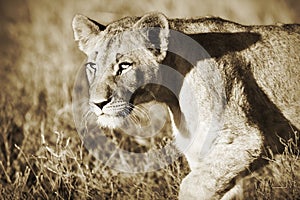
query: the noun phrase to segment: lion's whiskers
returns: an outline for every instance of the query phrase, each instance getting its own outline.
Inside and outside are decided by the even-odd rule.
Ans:
[[[135,106],[131,104],[129,105],[133,110],[132,114],[133,113],[137,112],[136,113],[141,115],[141,117],[146,117],[148,121],[150,121],[150,117],[147,111],[146,112],[146,108],[141,105],[139,105]]]
[[[138,117],[133,113],[131,115],[128,113],[132,112],[129,110],[132,108],[128,107],[130,108],[126,107],[124,111],[125,111],[128,116],[129,121],[130,120],[135,124],[139,124],[140,121]]]

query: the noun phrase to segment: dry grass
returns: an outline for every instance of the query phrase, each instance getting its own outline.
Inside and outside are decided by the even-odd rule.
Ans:
[[[286,147],[283,153],[275,155],[270,151],[270,157],[263,158],[268,161],[268,165],[251,174],[243,180],[243,188],[245,188],[243,195],[249,197],[256,199],[262,199],[266,200],[277,199],[299,199],[300,195],[300,164],[299,133],[294,131],[294,136],[287,141],[280,139],[282,144]]]
[[[278,21],[285,22],[291,22],[297,20],[297,11],[292,12],[284,1],[242,1],[233,3],[229,0],[223,1],[176,1],[172,0],[160,1],[103,1],[92,0],[88,3],[76,1],[53,1],[16,0],[12,1],[1,1],[0,12],[2,16],[0,20],[1,25],[0,34],[1,44],[0,53],[0,78],[1,82],[0,111],[0,189],[1,199],[151,199],[176,199],[180,182],[189,170],[184,157],[169,166],[156,172],[141,174],[123,174],[107,168],[99,161],[90,156],[84,148],[76,131],[72,116],[71,105],[71,96],[75,75],[84,58],[75,45],[70,24],[74,13],[83,13],[102,22],[107,23],[124,15],[140,15],[146,12],[157,10],[165,12],[169,16],[174,17],[208,15],[217,15],[243,23],[250,24],[264,24]],[[270,168],[273,174],[269,177],[255,174],[257,184],[251,184],[255,188],[246,190],[245,195],[255,198],[262,199],[286,198],[293,199],[299,198],[299,171],[297,167],[299,162],[299,149],[293,148],[293,143],[286,141],[287,149],[285,153],[278,158],[270,158]]]

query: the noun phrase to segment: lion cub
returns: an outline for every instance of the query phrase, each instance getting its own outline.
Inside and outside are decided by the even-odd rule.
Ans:
[[[82,15],[76,15],[73,20],[74,35],[80,49],[87,55],[86,73],[89,84],[89,110],[97,116],[97,125],[112,129],[120,127],[129,118],[138,124],[137,116],[129,117],[135,113],[143,114],[142,105],[151,101],[167,104],[177,147],[181,150],[188,160],[191,170],[181,183],[179,195],[179,199],[210,199],[233,198],[236,190],[235,184],[239,179],[262,165],[261,157],[266,154],[265,148],[270,148],[276,153],[283,150],[279,137],[287,139],[292,131],[300,131],[300,74],[299,70],[300,58],[300,26],[295,24],[276,26],[245,26],[219,18],[169,19],[161,13],[152,13],[139,17],[126,17],[107,25],[102,25]]]

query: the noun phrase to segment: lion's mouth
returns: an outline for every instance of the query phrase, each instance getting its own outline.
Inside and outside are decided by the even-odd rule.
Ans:
[[[114,124],[117,126],[124,124],[124,123],[129,124],[148,124],[150,120],[149,113],[147,109],[147,108],[140,104],[141,105],[135,105],[131,103],[118,100],[120,101],[113,101],[104,106],[102,110],[98,106],[91,104],[90,105],[90,111],[94,113],[97,116],[98,120],[97,120],[99,124],[104,125],[109,127]]]
[[[135,108],[135,105],[132,104],[124,101],[116,100],[118,101],[112,101],[108,103],[101,109],[98,105],[92,103],[88,104],[90,105],[90,111],[99,117],[110,117],[121,118],[125,118],[132,113]]]

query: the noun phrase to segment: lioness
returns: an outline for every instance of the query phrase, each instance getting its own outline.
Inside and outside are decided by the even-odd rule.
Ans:
[[[293,131],[298,131],[300,127],[300,74],[299,70],[300,58],[300,26],[295,24],[270,26],[245,26],[215,17],[188,19],[169,19],[161,13],[152,13],[139,17],[126,17],[105,26],[82,15],[76,15],[73,20],[74,39],[79,42],[79,47],[88,57],[86,68],[89,85],[89,95],[90,109],[97,117],[97,123],[101,126],[113,129],[121,126],[126,117],[130,116],[138,106],[153,101],[165,103],[169,109],[173,130],[178,148],[185,154],[192,172],[181,182],[179,199],[210,199],[231,198],[234,187],[239,178],[262,165],[261,156],[267,154],[269,148],[275,153],[284,150],[278,138],[288,138]],[[186,44],[172,34],[172,30],[177,31],[191,38],[204,48],[207,53],[194,51],[198,48],[182,48],[178,53],[169,51],[170,47],[180,48]],[[174,78],[172,74],[160,72],[163,66],[168,66],[179,73],[184,78]],[[156,83],[174,84],[172,91]],[[193,92],[187,95],[185,88]],[[188,141],[188,145],[183,145],[184,141]]]

